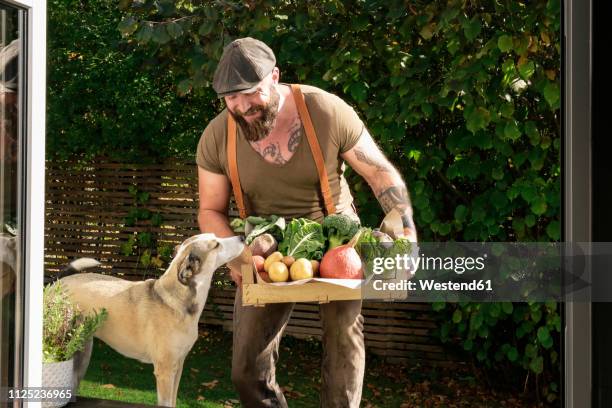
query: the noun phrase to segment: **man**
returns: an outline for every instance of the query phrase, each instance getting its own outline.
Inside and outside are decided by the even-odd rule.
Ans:
[[[219,97],[224,99],[227,108],[209,123],[200,140],[197,153],[200,204],[198,218],[200,229],[224,237],[233,235],[227,216],[228,205],[232,189],[228,148],[228,127],[233,120],[237,125],[235,164],[247,214],[266,215],[274,214],[288,218],[306,217],[320,222],[325,214],[324,198],[321,193],[320,179],[305,132],[304,117],[299,111],[296,98],[303,97],[323,156],[331,193],[336,212],[355,214],[352,197],[344,176],[345,161],[368,182],[385,212],[397,209],[402,216],[405,235],[416,242],[416,232],[412,219],[412,210],[407,189],[400,175],[381,152],[352,108],[339,98],[315,87],[300,85],[301,94],[296,94],[289,85],[280,83],[280,74],[274,54],[266,44],[251,38],[241,38],[226,46],[213,78],[213,86]],[[234,310],[234,333],[232,367],[232,380],[245,407],[286,407],[287,403],[275,378],[275,366],[282,332],[290,316],[293,304],[270,304],[263,308],[243,307],[241,300],[241,276],[238,268],[231,268],[231,275],[237,286]],[[320,306],[323,334],[323,347],[321,407],[356,407],[360,404],[365,362],[361,300],[331,302]]]

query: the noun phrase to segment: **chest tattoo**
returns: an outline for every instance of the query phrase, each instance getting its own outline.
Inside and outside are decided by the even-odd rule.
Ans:
[[[288,142],[288,150],[290,153],[294,153],[296,151],[299,144],[302,138],[302,133],[303,135],[301,123],[299,120],[296,125],[295,123],[294,125],[290,131],[290,136]]]
[[[281,148],[281,141],[275,141],[271,142],[267,141],[251,142],[250,143],[254,150],[258,153],[267,161],[274,164],[282,165],[286,164],[296,151],[302,139],[303,131],[301,121],[298,119],[294,121],[289,130],[286,147],[285,146],[284,141]]]
[[[263,158],[268,161],[275,164],[285,164],[288,160],[283,157],[279,142],[274,142],[276,143],[271,143],[264,147],[260,152]]]

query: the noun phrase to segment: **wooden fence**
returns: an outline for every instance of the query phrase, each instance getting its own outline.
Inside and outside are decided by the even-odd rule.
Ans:
[[[45,260],[46,274],[50,277],[74,258],[88,256],[101,260],[103,272],[118,275],[127,279],[139,279],[155,277],[164,271],[150,263],[147,267],[143,266],[143,250],[134,246],[134,252],[128,254],[130,237],[149,235],[159,244],[172,247],[198,231],[196,219],[197,209],[197,179],[195,163],[173,162],[161,165],[123,164],[103,161],[88,164],[47,162],[45,245]],[[365,301],[363,307],[365,339],[368,351],[392,361],[403,360],[425,364],[449,365],[457,359],[446,351],[433,334],[436,324],[435,314],[427,303],[384,303]],[[218,285],[212,289],[203,317],[205,324],[221,325],[224,329],[231,330],[234,290],[230,285]],[[297,304],[285,333],[300,338],[322,336],[317,304]],[[133,226],[126,226],[126,218],[137,218]],[[157,255],[154,247],[150,256]]]

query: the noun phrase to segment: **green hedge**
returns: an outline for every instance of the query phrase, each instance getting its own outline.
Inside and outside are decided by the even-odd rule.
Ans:
[[[204,125],[222,108],[209,85],[224,44],[237,37],[249,35],[266,41],[276,52],[283,82],[311,83],[338,94],[357,109],[372,134],[404,176],[412,196],[421,241],[544,241],[560,239],[560,0],[514,1],[335,1],[299,2],[252,0],[245,2],[221,1],[124,1],[120,2],[122,18],[118,26],[124,41],[119,41],[111,30],[119,15],[104,1],[97,2],[106,14],[95,16],[71,34],[52,28],[51,39],[74,48],[53,48],[52,72],[59,72],[50,97],[50,125],[52,153],[117,154],[118,150],[141,151],[140,159],[156,159],[170,154],[191,157]],[[537,388],[549,400],[556,399],[559,378],[558,351],[560,326],[557,304],[512,305],[444,304],[436,306],[448,320],[441,333],[442,339],[460,339],[460,344],[487,368],[504,367],[540,380]],[[383,216],[367,185],[353,173],[350,178],[364,224],[376,225]],[[86,24],[98,25],[104,29],[103,38],[89,38]],[[65,3],[55,1],[49,9],[62,8]],[[71,104],[62,99],[82,95]]]
[[[48,4],[48,97],[47,120],[47,155],[49,159],[64,159],[78,156],[93,157],[101,155],[129,162],[151,162],[168,157],[187,156],[187,151],[193,151],[195,143],[211,113],[202,111],[200,106],[211,103],[193,96],[181,97],[176,96],[175,75],[154,57],[155,46],[140,46],[123,41],[117,27],[121,17],[116,1],[102,0],[84,2],[73,0],[51,0]]]

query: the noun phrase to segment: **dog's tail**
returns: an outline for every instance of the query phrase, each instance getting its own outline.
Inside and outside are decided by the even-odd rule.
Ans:
[[[62,271],[57,274],[57,279],[58,279],[78,273],[86,269],[98,266],[101,264],[97,260],[90,258],[80,258],[73,261],[66,267]]]

